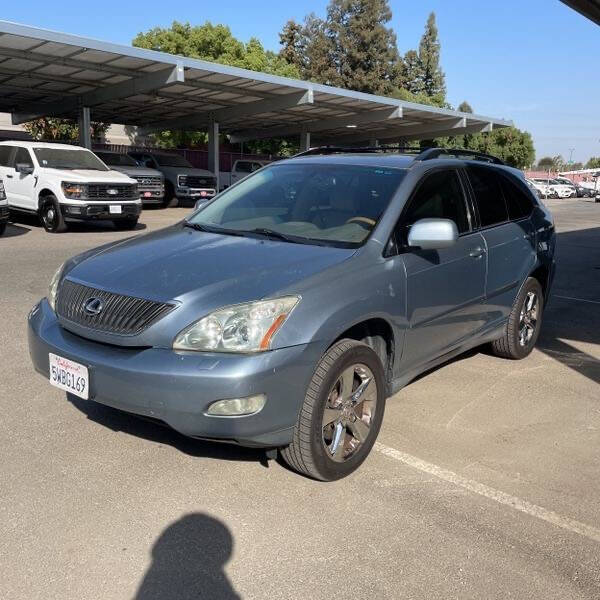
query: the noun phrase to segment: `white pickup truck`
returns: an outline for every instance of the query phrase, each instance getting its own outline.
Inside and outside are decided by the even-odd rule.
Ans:
[[[231,172],[219,172],[219,191],[223,190],[257,170],[273,161],[254,159],[238,159],[233,164]]]
[[[142,207],[136,181],[121,173],[110,169],[90,151],[82,147],[38,142],[8,141],[0,143],[0,179],[3,181],[10,210],[38,214],[46,231],[54,233],[64,231],[71,220],[111,220],[118,229],[135,229]]]
[[[4,188],[2,181],[0,181],[0,236],[2,236],[6,229],[9,218],[9,210]]]

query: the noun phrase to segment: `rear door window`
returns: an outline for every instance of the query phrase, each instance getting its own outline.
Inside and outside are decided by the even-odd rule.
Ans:
[[[236,171],[240,173],[250,173],[253,171],[252,167],[252,163],[248,161],[238,161],[237,165],[236,166]]]
[[[10,164],[10,160],[11,156],[14,146],[0,145],[0,167],[8,167]]]
[[[477,165],[470,165],[466,168],[474,194],[480,220],[481,227],[488,227],[503,223],[508,221],[508,212],[501,186],[500,181],[495,171],[489,168]]]

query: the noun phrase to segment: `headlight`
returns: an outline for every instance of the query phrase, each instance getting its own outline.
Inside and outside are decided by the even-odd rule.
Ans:
[[[180,332],[174,340],[173,349],[178,350],[211,351],[220,352],[256,352],[269,350],[272,338],[283,324],[300,299],[298,296],[289,296],[276,299],[253,302],[227,307],[216,311],[206,316]]]
[[[55,306],[58,289],[58,285],[64,268],[64,262],[58,269],[53,276],[51,280],[49,285],[48,294],[47,298],[52,310],[55,310]]]
[[[183,175],[179,175],[178,178],[178,186],[181,187],[186,187],[187,185],[187,176]]]
[[[87,199],[88,195],[88,184],[84,184],[67,182],[62,182],[62,189],[64,194],[66,198],[71,199]]]

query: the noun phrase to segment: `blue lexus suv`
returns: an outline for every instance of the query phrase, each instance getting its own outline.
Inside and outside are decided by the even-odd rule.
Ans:
[[[554,273],[555,232],[551,215],[528,187],[521,172],[488,155],[459,150],[430,149],[419,153],[386,149],[348,149],[328,147],[314,149],[263,168],[229,188],[180,223],[149,234],[122,240],[85,252],[65,262],[51,280],[48,296],[35,305],[29,316],[29,346],[34,367],[55,386],[75,396],[162,421],[187,436],[275,450],[296,471],[319,480],[336,480],[354,471],[368,455],[380,430],[387,398],[423,372],[471,348],[487,344],[497,356],[520,360],[530,353],[537,340]]]

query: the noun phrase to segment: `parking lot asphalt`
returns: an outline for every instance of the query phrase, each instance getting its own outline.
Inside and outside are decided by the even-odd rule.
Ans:
[[[85,249],[132,234],[115,232],[110,225],[78,226],[64,235],[49,235],[32,220],[11,224],[0,242],[0,410],[0,598],[13,599],[303,598],[307,599],[396,598],[600,598],[600,205],[584,199],[548,200],[558,228],[558,271],[538,346],[527,360],[514,363],[475,351],[420,378],[390,399],[376,449],[357,473],[336,483],[318,483],[294,474],[276,461],[266,461],[262,452],[187,439],[167,429],[91,402],[71,402],[32,370],[27,350],[26,315],[34,303],[45,294],[50,276],[64,259]],[[185,209],[144,210],[138,233],[166,226],[186,215]]]

